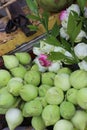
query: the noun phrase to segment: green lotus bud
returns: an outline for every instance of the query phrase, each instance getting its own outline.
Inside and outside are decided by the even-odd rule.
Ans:
[[[87,103],[86,105],[87,97],[87,88],[80,88],[82,89],[78,90],[77,95],[77,99],[76,97],[77,103],[81,108],[82,108],[86,110],[87,110]]]
[[[27,71],[25,67],[21,65],[19,65],[19,66],[12,69],[10,69],[11,73],[14,77],[17,77],[24,78],[24,76]]]
[[[75,107],[72,103],[67,101],[63,101],[60,105],[60,115],[65,119],[70,119],[74,116],[75,112]]]
[[[23,79],[19,77],[13,77],[9,80],[12,81],[18,81],[22,83],[23,83]]]
[[[46,97],[36,97],[35,100],[39,100],[40,101],[43,108],[48,104],[45,98]]]
[[[19,81],[22,79],[19,80],[16,78],[17,79],[13,78],[10,80],[9,81],[7,85],[7,88],[9,92],[15,96],[19,96],[19,92],[23,85],[23,83]],[[13,80],[12,81],[12,79],[13,79]]]
[[[55,85],[54,84],[55,73],[51,72],[44,72],[46,73],[42,73],[42,84],[46,84],[51,86]]]
[[[29,101],[32,100],[37,97],[38,93],[38,90],[36,86],[29,84],[27,84],[23,86],[20,90],[20,94],[21,98],[25,101]]]
[[[6,92],[2,93],[4,92],[0,93],[0,107],[7,108],[8,108],[12,107],[15,103],[17,99],[11,94],[8,92]]]
[[[70,78],[68,74],[64,73],[60,73],[62,74],[58,74],[55,76],[54,83],[55,86],[62,89],[63,91],[67,91],[71,86],[69,78]]]
[[[35,65],[32,65],[31,70],[39,71],[39,68],[37,64],[33,64]]]
[[[73,72],[72,72],[70,76],[70,82],[73,87],[77,89],[81,89],[82,88],[87,87],[87,72],[83,70],[77,70]]]
[[[52,87],[50,85],[42,84],[39,86],[39,96],[41,97],[45,96],[48,89]]]
[[[3,93],[8,92],[7,86],[5,87],[0,88],[0,93]]]
[[[31,57],[29,53],[25,52],[19,52],[14,54],[16,55],[16,56],[21,64],[25,65],[30,63],[31,61]]]
[[[17,56],[11,55],[3,55],[2,58],[3,56],[4,65],[7,69],[11,69],[18,66],[19,64],[19,62],[17,58],[15,57]]]
[[[61,103],[62,102],[64,98],[64,94],[62,89],[61,88],[53,87],[49,89],[48,90],[45,97],[47,102],[47,103],[52,104],[57,104],[57,105]]]
[[[11,74],[9,73],[10,72],[4,69],[1,69],[0,72],[0,88],[6,86],[9,81],[11,78]]]
[[[60,118],[60,114],[59,107],[56,105],[48,105],[43,109],[42,114],[42,118],[44,121],[46,126],[54,125]]]
[[[24,77],[24,80],[29,84],[31,84],[37,86],[40,84],[40,73],[36,71],[32,70],[29,71],[28,70]]]
[[[31,123],[34,129],[37,130],[44,130],[45,128],[45,124],[41,116],[34,116],[36,117],[32,117]]]
[[[6,108],[0,107],[0,114],[6,114],[6,113],[8,109]]]
[[[79,130],[87,130],[87,113],[85,111],[81,110],[77,110],[73,117],[72,116],[71,122],[73,123],[74,127],[78,129]]]
[[[65,67],[62,68],[58,70],[58,74],[64,73],[69,74],[71,74],[71,70],[69,68]]]
[[[25,103],[25,104],[23,108],[23,116],[26,117],[39,116],[41,115],[42,111],[42,105],[40,101],[38,100],[34,100],[36,99],[33,100]]]
[[[74,88],[72,88],[68,89],[68,91],[66,93],[66,99],[70,102],[74,104],[77,104],[77,98],[76,100],[77,96],[78,90]]]

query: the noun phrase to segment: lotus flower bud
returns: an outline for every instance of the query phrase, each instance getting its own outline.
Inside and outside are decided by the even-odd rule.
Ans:
[[[69,35],[67,34],[67,30],[62,27],[60,29],[60,36],[65,39],[68,40],[69,39]]]
[[[80,9],[78,5],[77,4],[73,4],[67,8],[67,12],[70,13],[72,11],[76,12],[79,16],[80,14]]]
[[[42,111],[42,105],[40,101],[35,99],[30,101],[25,103],[23,109],[23,116],[26,117],[39,116],[41,115]]]
[[[55,73],[53,72],[44,72],[46,73],[42,73],[42,84],[46,84],[51,86],[55,85],[54,84]]]
[[[64,55],[68,57],[72,57],[72,54],[70,52],[66,51],[65,51]]]
[[[34,129],[37,130],[44,130],[45,128],[45,124],[41,116],[36,116],[32,118],[31,123]],[[38,124],[38,122],[39,122],[39,123]]]
[[[21,52],[19,53],[15,53],[16,56],[21,64],[25,65],[29,63],[30,63],[31,59],[31,57],[29,53],[25,52]]]
[[[11,78],[11,74],[9,73],[10,72],[4,69],[1,69],[0,72],[0,87],[2,87],[6,86],[9,81]]]
[[[26,68],[22,65],[19,65],[19,66],[12,69],[10,69],[11,74],[15,77],[25,78],[24,77],[25,73],[27,72]]]
[[[54,48],[54,52],[65,52],[65,48],[64,50],[63,48],[58,46],[57,48],[56,45]]]
[[[42,53],[45,53],[50,54],[48,53],[54,50],[54,46],[52,45],[50,45],[43,41],[40,41],[40,48]]]
[[[84,60],[78,63],[79,68],[84,70],[87,71],[87,62]]]
[[[83,37],[84,38],[85,37],[86,39],[86,34],[82,29],[76,38],[75,41],[76,43],[81,41]]]
[[[37,86],[40,84],[40,73],[38,71],[30,70],[28,71],[27,71],[24,77],[25,82],[29,84],[31,84]]]
[[[42,114],[42,118],[44,121],[46,126],[54,125],[60,118],[60,114],[59,107],[56,105],[48,105],[43,109]]]
[[[40,55],[42,53],[40,49],[41,48],[35,47],[33,47],[33,53],[36,55]]]
[[[59,60],[58,62],[53,62],[48,68],[48,69],[50,72],[54,72],[57,73],[57,71],[61,68],[62,64]]]
[[[84,10],[84,17],[87,18],[87,7],[85,7]]]
[[[19,62],[17,58],[15,57],[17,56],[11,55],[5,55],[1,56],[3,57],[5,67],[8,69],[11,69],[18,66],[19,64]]]
[[[74,48],[75,55],[80,59],[82,59],[87,56],[87,44],[83,43],[78,43],[80,44],[77,44]]]

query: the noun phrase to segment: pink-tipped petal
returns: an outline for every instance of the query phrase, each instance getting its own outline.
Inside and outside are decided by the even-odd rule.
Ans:
[[[47,60],[48,56],[44,54],[41,54],[39,57],[39,61],[41,65],[47,67],[51,65],[51,61]]]
[[[59,17],[60,21],[62,21],[66,19],[67,17],[67,12],[68,11],[64,10],[60,12]]]

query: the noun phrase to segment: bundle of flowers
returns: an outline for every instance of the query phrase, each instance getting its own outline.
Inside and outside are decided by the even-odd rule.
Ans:
[[[83,69],[87,71],[87,8],[85,5],[83,9],[83,11],[78,4],[72,4],[72,5],[67,8],[67,9],[60,12],[59,18],[61,22],[61,24],[60,26],[56,23],[53,28],[56,28],[46,37],[47,38],[40,41],[40,46],[38,47],[34,47],[33,49],[33,53],[37,56],[35,60],[36,63],[38,64],[41,71],[51,70],[52,71],[57,71],[63,64],[70,65],[77,64],[78,66],[78,68]]]

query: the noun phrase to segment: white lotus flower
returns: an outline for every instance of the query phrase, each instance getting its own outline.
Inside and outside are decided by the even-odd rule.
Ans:
[[[78,5],[79,4],[73,4],[67,8],[67,12],[70,13],[72,11],[76,12],[79,16],[80,14],[80,9]]]
[[[84,17],[87,18],[87,7],[85,7],[84,10]]]
[[[81,42],[82,38],[85,37],[86,39],[86,34],[82,29],[76,38],[75,41],[76,42]]]
[[[87,71],[87,63],[84,59],[83,61],[79,62],[78,65],[80,69]]]
[[[66,51],[65,51],[64,55],[68,57],[71,57],[72,59],[72,54],[70,52]]]
[[[68,16],[66,19],[61,22],[62,27],[65,29],[67,29],[68,20]]]
[[[55,47],[54,50],[54,52],[60,52],[64,54],[65,56],[72,57],[71,53],[67,51],[61,47]]]
[[[65,10],[64,10],[60,12],[59,18],[61,22],[61,24],[63,28],[67,28],[68,18],[69,15],[67,11]]]
[[[60,29],[60,35],[61,37],[66,39],[67,41],[69,39],[69,35],[67,34],[67,30],[62,27]]]
[[[36,55],[40,55],[42,53],[39,47],[33,47],[33,53]]]
[[[66,50],[61,47],[54,47],[54,52],[60,52],[64,53],[65,51]]]
[[[62,27],[66,29],[67,28],[68,20],[70,12],[74,11],[75,12],[79,15],[80,15],[80,9],[78,5],[76,4],[72,4],[72,5],[67,8],[67,9],[60,12],[59,18],[61,22]]]
[[[34,60],[34,62],[38,65],[40,73],[41,72],[45,72],[47,69],[47,67],[42,66],[39,61],[38,57],[37,56]]]
[[[53,52],[54,46],[46,43],[47,42],[41,41],[40,42],[40,49],[42,53],[46,53],[49,54],[52,50]]]
[[[51,72],[55,72],[56,74],[61,67],[62,67],[62,63],[59,61],[55,62],[54,62],[51,64],[52,65],[48,67],[48,70]]]
[[[80,59],[82,59],[87,56],[87,44],[83,43],[78,43],[80,44],[77,44],[74,48],[75,55]]]

